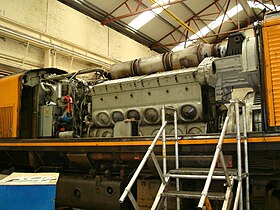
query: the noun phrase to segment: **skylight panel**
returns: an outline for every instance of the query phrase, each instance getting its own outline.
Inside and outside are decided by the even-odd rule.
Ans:
[[[219,26],[224,22],[228,20],[243,10],[243,8],[240,3],[238,5],[229,10],[227,13],[219,17],[214,21],[213,21],[199,31],[195,34],[189,37],[189,40],[186,41],[186,45],[184,41],[172,49],[172,51],[176,51],[181,50],[195,42],[196,41],[190,41],[190,40],[194,40],[204,36],[209,32],[210,32],[210,29],[213,30]],[[250,7],[253,8],[257,8],[262,10],[266,8],[268,8],[273,11],[275,11],[275,9],[274,5],[265,3],[266,4],[261,4],[258,2],[247,1]],[[280,10],[280,6],[278,6],[277,5],[276,10]]]
[[[238,5],[229,10],[226,14],[220,16],[214,21],[213,21],[203,28],[193,35],[189,37],[188,42],[187,40],[186,45],[184,41],[172,49],[172,51],[176,51],[181,50],[195,42],[191,40],[194,40],[204,36],[212,30],[216,29],[218,27],[224,22],[228,20],[244,9],[242,7],[239,3]]]
[[[272,11],[275,11],[275,9],[274,5],[265,3],[263,4],[262,4],[258,2],[247,1],[250,7],[253,8],[257,8],[261,10],[266,9],[264,8],[268,8]],[[280,10],[280,6],[277,6],[276,9],[279,10]]]
[[[183,42],[181,43],[172,49],[172,51],[175,51],[173,52],[178,51],[184,49],[185,47],[190,45],[194,42],[190,41],[185,42],[187,43]]]
[[[128,24],[128,25],[137,30],[139,29],[150,21],[155,17],[155,14],[159,14],[163,11],[163,7],[165,9],[169,7],[169,5],[166,6],[157,8],[156,8],[149,11],[144,12],[138,16]],[[157,0],[157,3],[159,4],[154,4],[150,7],[154,7],[160,5],[166,4],[175,0]]]
[[[141,28],[144,25],[150,21],[155,17],[155,14],[150,11],[147,11],[143,13],[137,17],[132,21],[131,21],[128,25],[137,30]]]
[[[238,5],[229,10],[226,14],[229,18],[231,18],[237,14],[238,13],[242,11],[243,11],[243,6],[242,8],[241,4],[238,4]]]

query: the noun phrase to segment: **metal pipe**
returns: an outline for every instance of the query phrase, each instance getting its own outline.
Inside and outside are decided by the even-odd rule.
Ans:
[[[46,93],[51,93],[52,90],[48,88],[44,87],[46,86],[50,87],[51,85],[44,82],[40,82],[40,86],[42,90]]]
[[[238,185],[235,199],[234,204],[233,210],[237,210],[238,206],[238,203],[241,203],[238,201],[240,201],[239,197],[241,196],[242,190],[241,191],[242,187],[242,182],[238,182]],[[241,205],[239,209],[243,208],[241,207]]]
[[[250,210],[250,206],[249,189],[249,168],[248,151],[247,130],[246,113],[246,107],[244,104],[242,108],[243,117],[243,121],[244,125],[243,124],[244,129],[243,134],[244,132],[244,148],[245,164],[246,182],[246,210]]]
[[[137,202],[134,197],[132,193],[129,191],[128,195],[131,201],[131,202],[133,205],[135,209],[136,210],[140,210],[139,206],[138,206]]]
[[[57,98],[60,98],[58,99],[62,98],[62,83],[59,82],[57,85]]]
[[[240,124],[239,107],[239,99],[235,99],[235,105],[236,123],[236,129],[237,147],[237,155],[238,173],[238,184],[240,184],[242,189],[242,166],[241,149],[241,137]],[[243,199],[242,190],[240,191],[239,206],[239,210],[243,210]]]
[[[119,200],[120,203],[123,203],[124,200],[130,191],[133,185],[141,171],[145,164],[149,156],[153,150],[156,144],[159,137],[163,131],[167,123],[165,120],[162,125],[159,131],[153,140],[151,145],[149,147],[143,158],[140,163],[134,174],[124,191]]]
[[[162,131],[162,149],[163,165],[163,176],[165,177],[167,173],[167,168],[166,151],[166,140],[165,125]],[[162,106],[162,127],[163,127],[165,120],[165,106]],[[167,198],[164,198],[164,210],[167,210]]]
[[[158,175],[159,175],[162,182],[162,183],[166,183],[165,180],[165,178],[162,172],[162,170],[160,166],[154,153],[155,152],[151,152],[151,157],[158,173]]]
[[[52,76],[49,77],[44,80],[60,80],[66,78],[75,76],[83,74],[98,72],[103,73],[105,72],[105,70],[101,68],[85,68],[87,69],[83,69],[76,72],[65,74],[58,75]]]
[[[115,79],[133,76],[141,75],[145,75],[153,73],[179,69],[187,67],[195,67],[199,65],[199,64],[205,57],[218,56],[218,50],[220,45],[217,45],[201,43],[197,45],[192,45],[182,50],[175,52],[171,52],[150,57],[146,58],[142,58],[131,61],[124,62],[112,65],[110,72],[112,78]]]
[[[166,141],[165,126],[162,132],[162,149],[163,165],[163,174],[166,175],[167,173],[167,168],[166,153]],[[162,106],[162,126],[164,125],[165,119],[165,108],[166,107]]]
[[[206,197],[208,193],[208,192],[211,182],[213,175],[217,162],[220,152],[221,151],[224,138],[227,127],[228,121],[229,121],[229,117],[227,116],[224,123],[221,134],[219,139],[218,144],[216,147],[216,149],[211,165],[207,178],[205,184],[204,188],[201,194],[201,197],[199,201],[198,208],[202,208],[205,202]]]
[[[177,112],[175,108],[174,113],[174,125],[175,141],[175,163],[176,169],[179,169],[179,159],[178,138],[178,133],[177,116]],[[180,191],[180,185],[179,178],[176,178],[176,191]],[[177,204],[177,210],[180,210],[180,198],[178,197],[176,198]]]
[[[231,187],[231,183],[227,169],[224,158],[223,153],[224,152],[220,151],[219,159],[222,165],[223,170],[225,174],[225,176],[227,183],[228,186]]]
[[[62,131],[64,132],[59,132],[58,135],[59,138],[73,138],[74,136],[74,131]]]

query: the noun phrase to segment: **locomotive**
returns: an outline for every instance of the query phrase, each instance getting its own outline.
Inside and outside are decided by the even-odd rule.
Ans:
[[[57,191],[56,205],[88,209],[131,209],[131,203],[119,204],[118,199],[127,181],[137,166],[153,137],[159,131],[162,116],[160,111],[162,106],[171,106],[177,110],[180,155],[184,157],[181,165],[187,167],[195,165],[207,166],[226,115],[231,116],[233,111],[232,107],[228,105],[233,91],[249,86],[252,90],[242,99],[246,105],[249,151],[249,163],[251,174],[252,205],[254,209],[275,209],[280,205],[279,196],[280,171],[279,152],[280,139],[279,130],[280,126],[279,55],[278,50],[280,45],[278,41],[280,18],[278,14],[272,14],[261,23],[255,26],[255,37],[247,37],[242,33],[230,34],[227,46],[204,44],[193,45],[181,51],[115,64],[108,73],[101,68],[84,69],[73,74],[54,68],[32,70],[0,79],[0,153],[2,174],[14,171],[55,171],[60,173]],[[143,202],[143,209],[148,208],[145,199],[149,199],[144,194],[150,190],[156,180],[151,166],[147,164],[146,169],[141,175],[134,192],[138,200]],[[224,147],[229,159],[228,164],[236,164],[234,141],[231,135],[227,136]],[[167,110],[165,117],[168,123],[166,130],[167,136],[175,133],[172,125],[173,113]],[[235,121],[231,118],[227,132],[231,133],[235,132]],[[79,78],[83,74],[92,74],[86,79]],[[183,204],[191,209],[191,201]],[[194,188],[198,183],[186,183]],[[195,158],[195,154],[203,155]],[[160,155],[160,149],[155,152]]]

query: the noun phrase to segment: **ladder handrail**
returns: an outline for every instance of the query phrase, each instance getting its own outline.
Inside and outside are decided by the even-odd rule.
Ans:
[[[165,121],[162,125],[160,129],[155,137],[152,142],[144,156],[136,170],[134,174],[124,191],[119,200],[120,203],[123,203],[124,200],[127,196],[131,189],[133,185],[136,180],[149,157],[155,146],[159,137],[166,126],[167,125],[167,121]]]
[[[177,116],[177,112],[175,108],[174,113],[174,129],[175,145],[175,168],[178,169],[179,169],[179,152],[178,137],[178,133]],[[180,191],[180,183],[179,178],[176,178],[176,191]],[[180,199],[178,196],[176,199],[177,210],[180,210]]]
[[[236,200],[239,199],[239,210],[243,210],[243,201],[242,182],[242,163],[241,144],[241,128],[240,123],[239,106],[240,102],[239,99],[235,99],[234,101],[235,109],[236,126],[236,130],[237,148],[237,166],[238,174],[237,172],[238,180],[238,186],[240,189],[241,190],[236,193],[240,193],[241,194],[237,194],[235,198]],[[242,105],[244,105],[243,103]]]
[[[249,191],[249,181],[248,150],[247,140],[246,111],[246,106],[243,102],[236,98],[233,103],[234,103],[235,116],[236,124],[237,156],[238,174],[237,172],[238,185],[235,199],[234,204],[234,210],[239,206],[239,210],[243,210],[243,206],[242,183],[243,178],[242,170],[242,166],[241,133],[239,106],[241,103],[243,115],[243,127],[244,149],[245,162],[246,184],[246,210],[250,210]],[[199,201],[198,208],[202,209],[205,202],[212,179],[215,168],[217,163],[218,157],[220,158],[227,182],[229,188],[228,189],[232,188],[232,184],[229,178],[222,151],[222,145],[224,137],[227,127],[229,119],[229,116],[227,116],[224,123],[221,135],[220,136],[218,144],[216,147],[216,149],[206,181]]]
[[[243,119],[243,124],[244,132],[243,130],[244,144],[244,154],[245,172],[247,176],[246,177],[246,198],[245,196],[246,202],[246,210],[250,210],[250,204],[249,187],[249,168],[248,151],[248,144],[247,133],[246,110],[246,106],[244,106],[242,107]]]
[[[216,150],[209,171],[205,184],[204,188],[201,194],[201,197],[199,201],[198,208],[202,208],[205,202],[206,197],[208,193],[209,188],[212,180],[212,175],[213,177],[214,171],[218,160],[219,154],[220,156],[220,151],[221,151],[224,138],[228,123],[229,119],[229,117],[227,116],[224,123],[221,134],[219,138],[218,145],[216,146]]]

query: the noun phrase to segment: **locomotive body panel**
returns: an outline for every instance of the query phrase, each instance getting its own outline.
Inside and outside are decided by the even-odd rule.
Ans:
[[[18,133],[19,111],[20,103],[21,87],[21,83],[20,85],[21,78],[21,74],[18,75],[10,76],[0,81],[0,138],[14,138],[18,137]]]
[[[268,122],[270,127],[276,126],[280,126],[280,68],[280,40],[279,36],[280,24],[280,18],[273,18],[265,21],[264,22],[262,30],[263,34],[263,41],[264,55],[265,61],[264,59],[265,71],[265,81],[267,108],[269,120]]]

